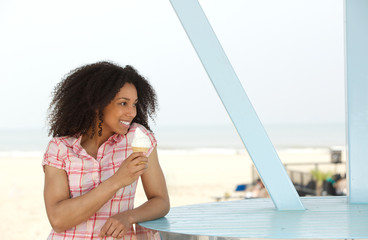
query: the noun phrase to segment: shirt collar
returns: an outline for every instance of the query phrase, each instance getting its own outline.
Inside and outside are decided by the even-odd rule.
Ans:
[[[82,138],[82,135],[81,135],[77,138],[75,138],[75,140],[72,144],[72,149],[73,149],[75,153],[79,154],[83,149],[80,143]]]
[[[115,142],[115,143],[121,141],[123,137],[122,135],[115,133],[117,134],[112,135],[108,140],[108,141]]]
[[[81,135],[77,138],[74,139],[76,140],[72,143],[72,147],[74,151],[75,152],[79,154],[83,149],[83,148],[80,143],[81,143],[82,135]],[[123,138],[124,140],[125,135],[123,136],[119,134],[116,133],[109,137],[107,141],[105,142],[115,143],[120,142]]]

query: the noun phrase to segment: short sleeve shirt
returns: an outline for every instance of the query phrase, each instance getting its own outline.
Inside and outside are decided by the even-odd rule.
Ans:
[[[151,146],[148,152],[147,156],[152,152],[157,143],[153,133],[147,130],[140,124],[133,123],[126,135],[121,135],[117,134],[113,135],[104,143],[98,148],[97,158],[95,159],[86,152],[80,144],[82,138],[68,137],[55,137],[50,141],[45,153],[42,165],[47,165],[61,169],[67,173],[70,192],[70,197],[73,198],[80,196],[90,191],[95,188],[101,183],[113,175],[119,168],[122,163],[132,152],[131,144],[134,136],[135,131],[138,127],[150,138]],[[134,208],[134,198],[137,184],[137,180],[130,185],[122,188],[92,216],[86,221],[76,226],[61,233],[57,233],[52,230],[48,238],[56,240],[67,239],[79,240],[90,239],[100,239],[99,234],[100,230],[108,218],[120,212],[126,211]],[[133,228],[121,239],[135,239],[135,233]],[[111,237],[105,239],[114,239]]]

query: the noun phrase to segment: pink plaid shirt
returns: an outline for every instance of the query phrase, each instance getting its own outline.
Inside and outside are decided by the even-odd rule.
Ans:
[[[92,158],[80,145],[81,138],[69,137],[56,137],[51,140],[46,150],[42,164],[52,166],[67,171],[70,193],[70,197],[73,198],[80,196],[88,192],[113,175],[119,168],[122,163],[132,152],[131,145],[135,131],[138,127],[151,139],[151,147],[148,152],[147,156],[151,153],[157,143],[153,133],[149,132],[141,124],[133,123],[125,136],[117,134],[110,137],[98,150],[97,159]],[[67,239],[79,240],[90,239],[99,239],[99,231],[109,217],[121,212],[134,208],[134,198],[137,184],[137,180],[130,185],[122,188],[92,216],[87,221],[61,233],[57,233],[52,230],[48,238],[56,240]],[[159,238],[156,233],[144,231],[137,225],[137,231],[145,235],[144,239]],[[136,239],[136,235],[133,228],[121,239]],[[113,239],[111,236],[104,239]]]

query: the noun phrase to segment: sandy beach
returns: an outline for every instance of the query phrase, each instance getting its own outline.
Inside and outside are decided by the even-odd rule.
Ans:
[[[195,151],[191,152],[179,151],[159,151],[159,159],[165,175],[170,196],[172,207],[183,205],[216,201],[215,197],[221,197],[226,193],[236,197],[234,190],[236,185],[251,182],[252,161],[246,152],[226,151]],[[33,240],[46,239],[50,229],[43,202],[43,180],[44,176],[41,165],[42,154],[28,155],[0,156],[0,174],[1,178],[0,187],[1,194],[0,203],[0,230],[2,234],[1,239],[13,240],[26,239]],[[291,149],[278,152],[283,163],[304,162],[330,162],[330,154],[328,149],[302,149],[296,150]],[[136,196],[136,207],[144,202],[145,198],[141,183],[139,183]],[[338,167],[322,166],[322,170],[328,170],[342,172],[346,171],[343,164]],[[296,168],[306,171],[313,166],[297,166]]]

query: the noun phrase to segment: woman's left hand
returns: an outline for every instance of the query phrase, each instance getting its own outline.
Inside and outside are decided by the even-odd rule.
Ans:
[[[117,239],[121,238],[131,229],[132,225],[131,218],[128,212],[129,211],[127,211],[115,215],[107,219],[106,223],[103,226],[100,231],[100,238],[112,236],[113,238],[117,238]]]

